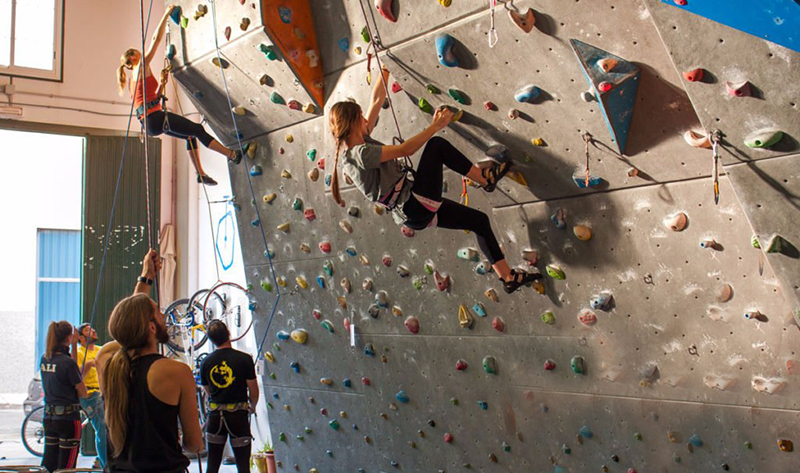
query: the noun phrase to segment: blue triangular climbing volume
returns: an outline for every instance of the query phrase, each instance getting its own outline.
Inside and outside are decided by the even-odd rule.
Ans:
[[[624,59],[578,40],[571,38],[570,43],[580,63],[586,79],[590,86],[592,92],[598,101],[613,141],[622,155],[625,151],[640,77],[640,69],[635,65]]]

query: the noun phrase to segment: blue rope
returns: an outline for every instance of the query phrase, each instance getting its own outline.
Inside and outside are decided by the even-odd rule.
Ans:
[[[130,131],[134,109],[134,97],[132,97],[127,126],[119,169],[117,177],[112,205],[107,226],[101,263],[96,285],[96,289],[89,324],[92,328],[96,315],[100,288],[105,268],[110,236],[117,204],[120,186],[123,173],[126,156],[128,140],[130,136]],[[85,353],[81,367],[81,374],[84,375],[85,367],[89,352]],[[148,13],[148,29],[149,27],[149,21],[152,10],[152,0],[151,1]]]
[[[214,34],[214,41],[217,59],[219,64],[219,68],[226,95],[232,121],[239,149],[242,154],[246,165],[248,156],[244,151],[234,112],[230,94],[228,88],[218,41],[216,9],[216,0],[209,0],[212,8],[212,22]],[[273,305],[265,330],[264,334],[258,347],[258,357],[261,357],[262,350],[279,302],[281,298],[280,286],[277,283],[277,279],[273,264],[273,260],[269,250],[263,225],[258,205],[254,205],[264,246],[266,255],[269,261],[270,270],[274,286],[277,292],[277,296]],[[253,201],[257,202],[252,181],[247,170],[247,166],[243,166],[248,182]]]

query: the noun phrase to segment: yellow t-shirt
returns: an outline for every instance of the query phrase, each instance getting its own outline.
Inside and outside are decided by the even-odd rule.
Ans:
[[[91,369],[87,368],[83,374],[83,379],[89,393],[100,390],[96,368],[92,367]],[[77,347],[78,355],[78,365],[79,369],[83,369],[84,357],[86,350],[84,346],[80,345]],[[95,360],[95,359],[100,349],[98,346],[94,346],[88,353],[88,361]]]

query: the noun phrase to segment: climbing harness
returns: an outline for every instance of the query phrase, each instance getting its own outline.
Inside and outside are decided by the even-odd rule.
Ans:
[[[709,138],[710,138],[712,144],[713,166],[712,172],[713,180],[714,197],[715,205],[718,205],[720,196],[719,181],[719,161],[720,157],[718,151],[718,145],[721,138],[721,132],[718,130],[713,130],[710,134]]]
[[[491,49],[496,45],[499,40],[498,34],[495,25],[495,17],[497,2],[497,0],[489,0],[490,12],[490,29],[488,33],[488,42]]]
[[[589,145],[592,138],[591,134],[587,132],[583,132],[583,137],[585,144],[585,185],[587,188],[590,187],[590,158]]]

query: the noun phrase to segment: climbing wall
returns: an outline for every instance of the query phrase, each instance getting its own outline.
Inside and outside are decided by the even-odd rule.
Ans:
[[[524,1],[498,5],[494,15],[498,44],[490,48],[491,9],[479,0],[378,2],[396,22],[379,15],[372,1],[364,1],[366,20],[387,50],[380,56],[392,72],[390,93],[402,136],[408,138],[429,124],[432,106],[447,105],[464,111],[462,118],[440,133],[476,163],[492,143],[509,147],[519,176],[504,180],[492,195],[467,186],[469,205],[487,213],[512,265],[534,266],[545,275],[539,292],[530,287],[507,296],[483,261],[458,258],[476,246],[473,234],[431,228],[410,237],[343,180],[344,209],[334,205],[324,182],[333,162],[333,145],[324,117],[287,122],[279,130],[246,128],[259,147],[231,173],[247,276],[254,300],[256,341],[265,340],[258,356],[265,360],[265,391],[279,471],[426,471],[795,472],[799,461],[787,442],[798,441],[800,336],[796,320],[799,236],[791,223],[797,210],[796,121],[797,53],[654,0]],[[360,34],[366,24],[358,1],[322,0],[310,2],[324,74],[325,109],[346,98],[368,103],[367,65],[377,66]],[[684,133],[720,128],[719,203],[714,202],[712,150],[688,145]],[[748,120],[775,124],[785,135],[768,150],[747,147]],[[722,76],[727,67],[744,71],[763,96],[729,96]],[[218,71],[201,71],[197,61],[192,86],[207,93],[220,89]],[[373,137],[389,144],[398,133],[389,110],[383,112]],[[526,32],[510,20],[508,9],[535,9],[535,25]],[[234,59],[242,79],[229,79],[238,101],[245,96],[244,78],[260,73]],[[219,134],[232,130],[227,105],[208,118]],[[445,197],[462,199],[461,176],[445,172]],[[681,73],[701,66],[718,80],[691,84]],[[438,35],[450,35],[453,47],[440,63],[436,45]],[[439,292],[433,271],[451,276],[451,288]],[[232,1],[217,5],[232,20],[241,5]],[[782,235],[782,252],[766,252],[774,233]],[[734,38],[737,55],[721,47],[717,40]],[[271,116],[269,106],[251,111]]]

